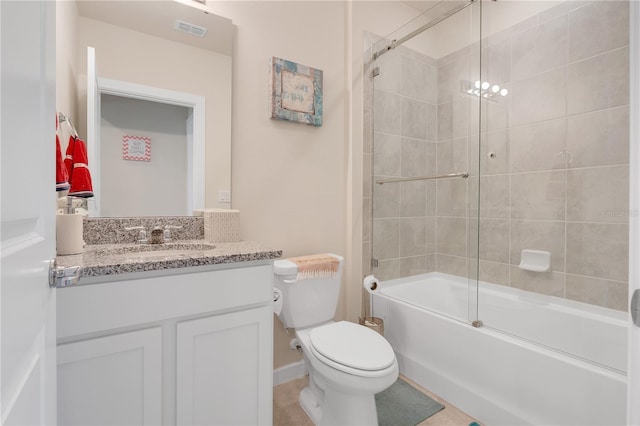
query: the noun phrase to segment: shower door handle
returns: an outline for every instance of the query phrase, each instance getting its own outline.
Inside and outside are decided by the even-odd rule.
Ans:
[[[640,327],[640,289],[636,289],[633,293],[631,300],[630,309],[631,314],[633,323],[638,327]]]

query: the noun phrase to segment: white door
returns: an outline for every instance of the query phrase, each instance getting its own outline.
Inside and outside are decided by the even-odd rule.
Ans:
[[[0,277],[0,420],[3,425],[24,424],[56,424],[55,327],[55,291],[48,286],[49,260],[55,256],[55,153],[55,1],[5,1],[0,3],[0,92],[1,96],[0,117]]]
[[[630,154],[630,238],[629,262],[630,296],[637,292],[636,299],[631,298],[634,303],[640,298],[640,265],[638,260],[640,256],[640,102],[640,4],[633,0],[630,4],[630,87],[631,91],[630,96],[631,149]],[[628,411],[627,424],[640,426],[640,327],[632,323],[629,330],[628,394],[627,403]],[[640,307],[638,303],[632,304],[631,310],[636,310],[636,314],[640,318]]]

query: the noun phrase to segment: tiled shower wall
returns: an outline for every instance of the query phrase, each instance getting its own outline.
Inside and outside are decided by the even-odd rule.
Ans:
[[[372,211],[373,230],[365,216],[364,253],[372,253],[380,265],[372,270],[380,280],[434,271],[474,278],[478,266],[480,280],[622,310],[627,306],[628,234],[628,89],[628,2],[565,2],[482,41],[482,79],[509,89],[509,95],[496,102],[484,102],[478,115],[478,100],[460,92],[460,80],[474,81],[477,53],[474,43],[437,61],[401,47],[377,59],[381,71],[369,93],[373,114],[371,138],[365,145],[365,212]],[[472,176],[468,179],[377,185],[369,180],[395,176],[415,176],[450,173],[468,169]],[[551,251],[551,271],[542,273],[530,272],[518,268],[522,248]],[[480,197],[479,223],[477,207],[477,193]],[[478,132],[482,141],[478,153]],[[365,256],[365,272],[370,260]]]

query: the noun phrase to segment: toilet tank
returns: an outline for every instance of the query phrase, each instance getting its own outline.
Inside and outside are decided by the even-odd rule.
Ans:
[[[335,315],[338,301],[344,258],[338,255],[330,254],[340,261],[338,271],[334,278],[297,279],[297,265],[287,259],[275,260],[274,265],[274,287],[281,291],[283,300],[282,310],[278,316],[286,328],[294,328],[299,329],[323,323],[332,320]]]

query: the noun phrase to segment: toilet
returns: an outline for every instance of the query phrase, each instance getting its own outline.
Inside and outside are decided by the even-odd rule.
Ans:
[[[309,374],[309,385],[299,394],[299,403],[316,425],[378,425],[377,414],[374,395],[388,388],[396,381],[399,371],[396,357],[389,343],[379,334],[363,326],[347,321],[333,322],[338,300],[344,257],[331,254],[339,263],[338,272],[329,277],[297,279],[298,266],[288,259],[275,260],[274,265],[274,286],[281,295],[282,305],[277,313],[285,328],[294,329],[296,338],[291,347],[299,346],[303,353],[305,366]]]

